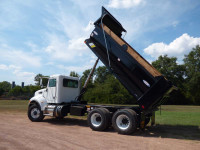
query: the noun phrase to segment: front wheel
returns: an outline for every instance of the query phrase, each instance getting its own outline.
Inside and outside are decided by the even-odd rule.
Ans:
[[[31,105],[28,109],[28,117],[31,121],[36,122],[42,121],[44,118],[43,112],[42,112],[40,107],[39,106],[34,104],[35,105]]]

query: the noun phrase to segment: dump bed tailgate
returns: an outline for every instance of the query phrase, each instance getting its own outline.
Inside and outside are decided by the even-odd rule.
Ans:
[[[150,64],[135,50],[124,40],[121,38],[122,32],[126,31],[118,21],[104,8],[102,8],[102,15],[95,23],[95,28],[92,32],[89,39],[86,39],[85,42],[87,45],[95,54],[105,65],[110,71],[124,86],[137,100],[140,106],[144,110],[153,109],[161,104],[161,100],[163,96],[172,86],[171,82],[164,78],[160,72],[159,72]]]

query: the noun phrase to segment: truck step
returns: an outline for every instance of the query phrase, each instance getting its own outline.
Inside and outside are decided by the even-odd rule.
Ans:
[[[45,116],[53,116],[53,114],[42,114]]]

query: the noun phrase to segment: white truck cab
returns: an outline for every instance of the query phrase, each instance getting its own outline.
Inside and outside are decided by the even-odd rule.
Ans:
[[[68,103],[75,100],[78,95],[79,95],[80,91],[80,85],[79,78],[77,77],[72,77],[61,75],[54,75],[50,77],[48,83],[46,90],[46,95],[43,96],[47,99],[47,103],[54,103],[59,104],[64,103]]]
[[[72,103],[72,102],[76,103],[78,95],[80,94],[80,90],[81,84],[80,80],[78,77],[74,77],[61,75],[52,75],[50,77],[46,88],[36,91],[34,96],[30,99],[28,115],[31,120],[35,121],[39,119],[44,119],[39,117],[44,115],[60,117],[66,115],[64,111],[63,114],[59,116],[58,112],[59,110],[57,109],[62,109],[60,110],[61,112],[64,105],[61,104],[65,104]]]

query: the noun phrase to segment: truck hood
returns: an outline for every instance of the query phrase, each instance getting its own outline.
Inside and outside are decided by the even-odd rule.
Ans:
[[[34,96],[43,95],[44,92],[46,92],[46,88],[44,89],[42,89],[35,92]]]

